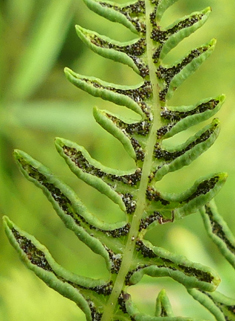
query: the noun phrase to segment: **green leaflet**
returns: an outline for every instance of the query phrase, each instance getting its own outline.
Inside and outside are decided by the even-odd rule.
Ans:
[[[93,112],[94,117],[99,124],[108,132],[118,139],[131,157],[136,160],[136,155],[134,147],[132,145],[130,137],[127,133],[120,128],[116,126],[115,121],[117,121],[123,128],[127,128],[128,124],[121,121],[115,116],[98,109],[99,108],[95,108],[94,107]],[[143,130],[144,129],[145,123],[144,123],[140,125],[142,126]],[[136,126],[139,126],[138,122]]]
[[[227,175],[223,173],[209,174],[192,182],[191,187],[181,193],[173,194],[161,192],[158,183],[165,175],[189,165],[210,147],[219,135],[219,121],[216,117],[208,124],[183,143],[170,148],[165,147],[165,140],[181,132],[194,125],[202,123],[215,115],[221,107],[225,99],[224,95],[208,98],[198,102],[191,106],[170,106],[168,102],[176,90],[190,75],[194,73],[213,51],[216,43],[214,39],[192,50],[184,57],[170,66],[164,63],[163,58],[184,39],[203,26],[210,14],[210,8],[195,12],[174,22],[166,28],[162,28],[161,19],[164,13],[177,0],[134,1],[123,5],[105,1],[84,0],[87,6],[96,13],[113,22],[118,22],[135,34],[135,39],[127,42],[120,42],[76,25],[76,31],[81,40],[93,51],[103,57],[127,65],[142,78],[141,82],[131,86],[109,83],[95,77],[86,77],[65,67],[65,74],[69,81],[79,88],[92,95],[130,109],[138,115],[135,120],[127,120],[107,111],[94,108],[93,113],[96,120],[105,130],[119,140],[129,155],[135,162],[135,167],[127,171],[109,168],[94,159],[82,146],[63,138],[55,138],[56,149],[76,176],[112,200],[125,214],[125,220],[110,224],[97,219],[95,214],[89,212],[72,190],[57,178],[44,166],[22,151],[15,150],[15,158],[24,176],[42,190],[67,228],[71,231],[94,252],[103,257],[110,276],[106,280],[93,280],[72,274],[60,267],[53,259],[46,248],[33,237],[22,231],[5,217],[4,222],[7,235],[26,265],[46,283],[58,292],[72,300],[81,308],[89,321],[151,321],[165,320],[169,321],[198,320],[193,317],[175,317],[164,289],[158,294],[154,316],[147,315],[137,310],[128,293],[128,287],[137,284],[145,274],[154,277],[169,277],[183,285],[191,295],[221,321],[223,314],[234,320],[229,307],[232,303],[215,292],[220,280],[219,276],[211,269],[153,245],[143,238],[147,230],[165,223],[171,223],[199,210],[204,220],[207,231],[230,263],[234,265],[234,255],[235,241],[225,224],[218,216],[215,208],[209,204],[225,182]]]
[[[221,253],[228,261],[234,269],[235,267],[234,261],[235,241],[234,235],[231,232],[226,223],[220,215],[218,211],[214,201],[212,201],[199,210],[203,219],[206,230],[208,235],[217,246]],[[197,300],[209,310],[214,316],[217,321],[235,321],[235,299],[230,298],[216,291],[213,293],[202,292],[198,290],[194,289],[189,289],[188,292]]]
[[[154,155],[156,160],[163,159],[166,161],[157,172],[155,177],[158,181],[165,175],[169,172],[179,169],[184,166],[188,165],[208,148],[212,145],[218,136],[219,132],[219,124],[217,119],[214,119],[212,123],[204,128],[198,132],[194,136],[189,138],[184,144],[178,146],[172,150],[161,149],[157,143],[155,146]],[[156,161],[156,166],[158,165]]]
[[[152,94],[147,92],[151,91],[148,83],[138,85],[131,88],[127,86],[119,86],[105,82],[93,77],[85,77],[81,75],[75,73],[71,70],[65,67],[65,74],[69,80],[75,85],[80,88],[92,95],[96,97],[101,97],[102,99],[110,101],[118,105],[123,105],[142,115],[144,115],[139,105],[135,101],[132,97],[135,95],[137,98],[139,92],[143,92],[144,95],[149,96]]]
[[[163,59],[169,51],[175,47],[180,42],[185,38],[189,36],[204,24],[207,20],[211,11],[211,9],[210,8],[206,8],[200,12],[196,12],[190,15],[184,17],[184,18],[174,22],[173,25],[168,26],[165,32],[166,41],[163,44],[162,50],[161,51],[160,58]],[[180,25],[184,25],[184,28],[179,30],[178,29]],[[177,32],[173,31],[177,30]]]
[[[168,316],[169,317],[173,317],[173,313],[171,305],[169,300],[166,294],[166,292],[165,290],[161,290],[161,291],[158,295],[156,302],[156,307],[155,316],[160,317]]]
[[[109,269],[111,269],[112,263],[110,260],[110,255],[107,248],[102,244],[102,240],[106,237],[112,235],[114,238],[118,236],[125,236],[128,232],[128,226],[126,222],[119,222],[115,224],[107,224],[102,221],[99,221],[95,216],[88,212],[86,208],[71,189],[54,177],[50,171],[37,161],[33,159],[25,153],[17,150],[15,152],[15,156],[22,172],[26,178],[33,182],[37,186],[42,189],[47,198],[52,204],[58,215],[62,220],[66,226],[68,228],[74,232],[78,238],[86,244],[96,253],[100,255],[104,258]],[[118,244],[119,248],[122,244]],[[99,237],[96,233],[100,234]],[[97,238],[94,237],[95,234]]]
[[[137,39],[130,42],[125,43],[114,41],[111,39],[100,35],[96,33],[89,30],[84,29],[79,26],[76,26],[76,30],[77,34],[82,41],[92,50],[103,57],[111,59],[122,63],[127,65],[133,69],[138,74],[138,69],[133,60],[130,56],[126,55],[125,51],[128,49],[126,48],[134,45],[138,47],[139,41],[141,44],[141,40]]]
[[[203,219],[206,230],[208,235],[217,246],[221,253],[228,261],[232,266],[234,270],[235,267],[234,262],[235,240],[233,235],[225,222],[218,212],[217,208],[214,201],[212,201],[199,210]],[[210,293],[194,289],[188,289],[188,292],[207,309],[208,309],[217,321],[235,321],[235,300],[226,296],[222,294],[217,291]]]
[[[132,32],[136,33],[140,30],[141,26],[140,26],[139,22],[135,21],[135,19],[131,19],[127,14],[132,12],[132,8],[129,9],[129,6],[121,5],[116,4],[118,3],[103,1],[105,2],[90,0],[85,0],[86,5],[93,11],[98,14],[110,20],[110,21],[117,22],[121,24],[131,30]],[[144,21],[144,3],[143,1],[139,1],[138,16],[140,16]]]
[[[222,254],[228,261],[235,269],[235,239],[223,218],[219,215],[218,211],[214,202],[212,201],[203,208],[199,209],[202,216],[207,232],[209,236],[218,247]]]
[[[168,8],[176,2],[179,0],[164,0],[166,1],[162,1],[156,2],[157,6],[156,12],[157,12],[156,16],[157,20],[161,20],[162,16],[167,9]]]
[[[165,138],[169,138],[182,131],[203,121],[208,119],[218,112],[225,99],[225,95],[221,95],[221,96],[204,100],[193,106],[168,107],[161,114],[166,125],[159,129],[159,135],[163,133]]]
[[[213,304],[217,306],[219,308],[223,315],[225,319],[225,320],[234,321],[235,319],[235,300],[224,295],[217,291],[211,295],[209,294],[206,295],[213,301]]]
[[[235,319],[235,300],[227,297],[222,294],[218,292],[210,293],[202,293],[202,292],[195,289],[188,289],[188,291],[192,296],[195,300],[199,301],[205,308],[209,310],[212,315],[214,316],[216,321],[234,321]]]
[[[181,60],[174,65],[169,67],[162,67],[158,69],[159,78],[163,80],[165,84],[164,89],[160,93],[160,99],[164,101],[171,98],[175,90],[193,73],[197,70],[200,66],[210,55],[213,51],[216,43],[215,38],[208,43],[191,51]]]
[[[205,321],[205,320],[194,318],[186,317],[177,317],[173,316],[171,309],[171,308],[168,304],[168,298],[164,297],[163,298],[164,293],[162,290],[159,294],[157,301],[157,309],[156,313],[159,315],[153,316],[145,315],[142,313],[140,313],[136,306],[130,301],[130,297],[127,295],[125,299],[126,301],[126,306],[128,313],[134,321],[186,321]],[[158,301],[162,300],[162,302]]]
[[[14,248],[18,251],[20,257],[26,266],[30,269],[49,286],[64,296],[72,300],[82,309],[86,316],[87,320],[95,320],[99,316],[93,307],[93,302],[101,303],[100,302],[102,296],[104,300],[104,302],[111,290],[112,285],[100,280],[94,280],[83,277],[80,277],[65,270],[55,262],[46,248],[42,245],[32,236],[22,231],[16,226],[6,217],[4,217],[4,223],[6,232],[9,239]]]
[[[136,248],[138,253],[136,256],[137,263],[135,269],[129,271],[126,280],[127,284],[134,284],[138,283],[144,274],[150,275],[152,277],[169,276],[175,280],[189,288],[192,287],[200,288],[201,290],[210,291],[214,291],[220,282],[218,275],[210,269],[202,265],[193,263],[189,261],[184,257],[179,255],[175,255],[161,248],[153,247],[150,243],[146,241],[142,241],[138,240],[136,243]]]

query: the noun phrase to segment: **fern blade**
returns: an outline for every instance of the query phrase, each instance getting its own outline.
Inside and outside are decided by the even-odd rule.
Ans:
[[[135,168],[129,171],[121,171],[106,167],[92,158],[85,148],[62,138],[56,138],[56,148],[77,177],[107,196],[125,213],[125,221],[108,224],[97,219],[86,208],[71,189],[57,179],[42,165],[23,152],[16,151],[15,156],[23,174],[43,191],[66,226],[76,234],[91,250],[104,258],[109,274],[109,281],[95,281],[77,277],[76,285],[71,283],[74,277],[58,268],[48,252],[36,241],[22,232],[12,233],[12,224],[5,219],[7,232],[15,247],[26,260],[29,267],[50,286],[54,284],[54,289],[73,300],[81,307],[89,321],[151,321],[166,320],[170,321],[197,320],[193,318],[174,317],[165,293],[161,292],[158,297],[158,306],[154,317],[139,312],[132,303],[127,291],[128,286],[138,283],[145,274],[154,277],[170,277],[194,293],[215,291],[220,281],[216,273],[207,267],[189,261],[185,258],[152,245],[144,239],[146,231],[154,226],[173,221],[195,212],[213,198],[226,180],[226,174],[220,173],[207,176],[198,180],[186,191],[178,194],[162,193],[158,187],[158,181],[167,174],[188,165],[214,143],[219,132],[217,119],[190,138],[186,142],[171,149],[164,147],[164,140],[192,126],[210,118],[218,111],[224,100],[224,96],[206,99],[192,106],[169,107],[168,102],[174,92],[211,54],[215,45],[215,39],[191,51],[187,55],[171,66],[165,65],[163,59],[170,51],[204,24],[210,13],[210,8],[189,15],[174,22],[166,28],[161,27],[160,21],[164,12],[178,0],[140,0],[121,5],[111,2],[95,0],[85,0],[86,5],[93,11],[113,22],[118,22],[138,36],[134,40],[122,43],[77,26],[77,34],[88,47],[100,55],[131,67],[142,79],[141,83],[133,86],[127,86],[108,83],[97,78],[80,75],[67,68],[65,70],[66,76],[71,83],[89,94],[128,108],[138,114],[138,120],[125,121],[110,113],[94,109],[94,116],[99,124],[108,132],[118,139],[135,162]],[[30,258],[35,256],[39,253],[39,264],[47,266],[47,262],[53,262],[53,274],[50,280],[38,268]],[[207,299],[215,305],[222,302],[217,297],[206,293]],[[19,246],[28,242],[36,250],[32,253]],[[228,232],[222,241],[228,245]],[[214,216],[207,213],[203,212],[204,216]],[[213,218],[211,225],[218,221]],[[44,261],[45,256],[49,261]],[[66,276],[62,281],[62,275]]]

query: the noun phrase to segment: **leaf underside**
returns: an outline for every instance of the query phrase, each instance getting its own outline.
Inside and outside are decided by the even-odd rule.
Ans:
[[[227,175],[223,173],[210,174],[206,177],[197,179],[190,188],[178,194],[164,193],[158,188],[158,182],[169,173],[176,171],[190,164],[214,143],[219,133],[219,120],[216,118],[183,143],[170,149],[165,147],[165,141],[179,133],[212,117],[217,113],[224,101],[224,95],[205,99],[191,106],[169,106],[168,102],[176,90],[211,54],[215,45],[214,39],[192,50],[173,65],[165,65],[163,58],[184,39],[192,34],[205,23],[210,13],[210,8],[195,12],[177,21],[164,29],[161,25],[161,19],[164,13],[176,0],[137,1],[123,5],[108,2],[92,0],[84,0],[87,6],[96,13],[113,22],[119,23],[134,33],[136,38],[128,42],[119,42],[76,25],[77,36],[94,52],[104,57],[126,65],[143,79],[139,84],[131,86],[119,85],[103,81],[97,78],[80,75],[69,69],[65,69],[66,76],[74,85],[92,95],[130,109],[139,115],[139,121],[121,119],[118,115],[96,108],[93,112],[96,120],[105,130],[119,140],[129,155],[135,162],[135,167],[127,172],[106,167],[91,157],[84,147],[62,138],[56,138],[56,148],[71,170],[76,176],[108,197],[125,213],[125,220],[110,224],[97,219],[95,215],[89,211],[70,188],[58,179],[44,166],[22,151],[15,150],[15,158],[24,176],[42,190],[67,228],[73,231],[77,237],[93,251],[104,258],[110,276],[105,280],[96,280],[79,276],[69,272],[56,263],[47,249],[32,236],[23,231],[5,216],[4,220],[7,236],[28,268],[52,288],[76,303],[84,313],[87,320],[118,321],[137,320],[197,320],[193,317],[175,317],[168,298],[164,290],[159,293],[156,302],[155,314],[151,316],[139,312],[128,293],[128,287],[137,284],[145,274],[154,277],[169,277],[182,284],[194,298],[200,302],[214,315],[217,308],[219,316],[226,310],[227,320],[234,320],[234,312],[229,311],[228,304],[233,305],[215,291],[221,278],[211,269],[200,264],[191,262],[185,258],[153,245],[144,238],[146,231],[158,225],[169,223],[200,210],[208,232],[222,250],[229,262],[234,266],[234,240],[227,230],[219,228],[221,222],[211,223],[213,218],[210,202],[224,184]],[[209,229],[216,224],[218,230]]]

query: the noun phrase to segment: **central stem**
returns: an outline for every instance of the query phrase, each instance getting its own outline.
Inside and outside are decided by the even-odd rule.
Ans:
[[[146,28],[147,62],[149,69],[149,75],[153,93],[152,104],[152,108],[153,120],[150,132],[146,146],[145,158],[144,159],[140,184],[137,196],[137,205],[131,224],[125,249],[123,255],[122,263],[113,288],[112,292],[106,305],[104,311],[101,321],[111,321],[115,310],[117,301],[120,294],[125,285],[125,278],[131,267],[135,245],[138,234],[140,222],[144,211],[146,207],[146,191],[148,184],[148,178],[152,168],[152,160],[157,131],[161,124],[160,116],[159,89],[157,78],[155,72],[156,67],[153,62],[152,56],[154,52],[154,46],[151,37],[151,32],[152,28],[149,17],[153,9],[151,3],[147,0],[145,0],[146,13],[145,14]]]

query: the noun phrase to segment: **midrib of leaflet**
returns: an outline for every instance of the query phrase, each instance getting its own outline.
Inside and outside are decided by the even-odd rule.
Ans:
[[[152,103],[152,108],[153,120],[147,144],[146,152],[142,169],[142,175],[137,196],[137,204],[131,225],[125,249],[123,255],[122,263],[111,294],[104,308],[104,312],[101,321],[111,321],[115,311],[118,298],[124,286],[126,276],[130,269],[132,262],[133,255],[138,234],[141,219],[146,206],[146,191],[148,184],[148,178],[152,168],[152,163],[154,147],[156,143],[157,131],[161,126],[159,92],[159,86],[156,74],[156,67],[153,62],[152,56],[155,48],[152,40],[151,39],[151,35],[152,27],[150,21],[150,17],[153,7],[149,1],[145,0],[145,5],[146,11],[145,15],[146,19],[146,28],[147,50],[147,58],[150,74],[150,80],[152,87],[153,94]]]

